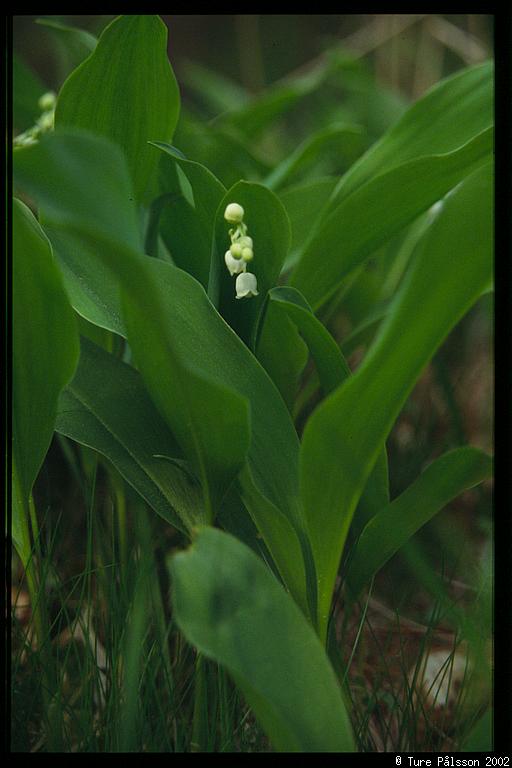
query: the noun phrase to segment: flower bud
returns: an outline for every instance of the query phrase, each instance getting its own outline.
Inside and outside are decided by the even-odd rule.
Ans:
[[[243,247],[237,242],[231,245],[230,248],[231,255],[236,259],[240,259],[242,256]]]
[[[244,261],[240,259],[233,258],[232,254],[229,249],[225,254],[225,262],[231,276],[244,272],[246,269],[246,265]]]
[[[251,261],[253,258],[253,252],[252,248],[246,247],[244,247],[241,254],[242,258],[245,262]]]
[[[38,103],[39,108],[43,111],[51,110],[55,107],[56,101],[56,94],[52,91],[50,91],[45,93],[39,98]]]
[[[230,203],[226,208],[224,213],[224,217],[228,222],[238,224],[242,222],[244,215],[244,209],[239,204],[235,203]]]
[[[257,286],[257,280],[255,274],[244,272],[237,276],[235,287],[236,289],[236,299],[239,299],[258,295]]]
[[[237,243],[243,248],[248,248],[253,249],[253,241],[251,237],[247,236],[244,235],[237,240]]]

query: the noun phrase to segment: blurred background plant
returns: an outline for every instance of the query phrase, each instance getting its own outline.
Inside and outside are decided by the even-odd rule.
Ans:
[[[41,661],[31,637],[32,612],[18,559],[13,555],[12,584],[12,745],[14,750],[114,751],[118,750],[183,751],[191,743],[193,652],[181,639],[169,614],[167,556],[181,544],[181,535],[143,506],[105,459],[56,436],[33,491],[42,515],[34,551],[40,574],[40,600],[49,606],[53,665],[45,681],[41,680]],[[182,94],[182,112],[173,143],[187,156],[208,166],[227,187],[241,178],[267,183],[282,199],[292,221],[292,248],[308,235],[308,221],[301,204],[301,187],[314,187],[319,211],[340,175],[399,118],[408,105],[445,76],[492,57],[493,17],[486,15],[247,15],[163,15],[169,30],[169,53]],[[490,746],[491,583],[492,553],[491,482],[463,493],[419,532],[379,573],[366,603],[345,616],[341,592],[336,615],[339,661],[348,666],[359,744],[363,750],[453,750]],[[450,449],[466,443],[492,451],[492,292],[483,296],[443,344],[412,393],[388,441],[391,499],[401,493],[433,459]],[[40,116],[39,98],[48,91],[58,91],[70,71],[88,55],[111,16],[14,16],[14,135],[27,131]],[[378,325],[359,325],[371,307],[377,322],[405,271],[415,241],[413,225],[380,249],[321,315],[356,369]],[[212,751],[260,751],[269,747],[231,683],[212,663],[207,665],[208,708],[202,738]],[[316,401],[314,373],[307,366],[295,415],[299,432]],[[467,694],[465,686],[468,644],[484,672]],[[100,333],[82,321],[84,333]]]

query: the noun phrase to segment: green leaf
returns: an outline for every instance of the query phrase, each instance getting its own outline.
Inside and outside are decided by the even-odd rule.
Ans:
[[[45,215],[41,212],[41,220],[44,230],[52,245],[56,260],[60,268],[71,303],[77,313],[91,323],[126,338],[126,331],[121,313],[119,288],[108,269],[97,257],[93,249],[88,248],[82,240],[60,229],[47,221]]]
[[[494,115],[493,92],[493,61],[488,61],[460,71],[436,84],[406,111],[397,123],[357,161],[341,179],[331,201],[335,205],[373,177],[410,160],[426,155],[448,154],[468,143],[473,138],[493,125]]]
[[[21,201],[14,199],[13,204],[13,472],[13,485],[16,489],[13,513],[13,539],[25,564],[28,554],[25,541],[20,541],[20,530],[26,523],[19,519],[26,509],[31,491],[50,444],[53,433],[59,392],[72,376],[78,359],[79,349],[75,318],[64,289],[58,268],[54,262],[50,245],[33,214]]]
[[[290,220],[292,237],[290,251],[282,270],[287,271],[294,267],[297,262],[304,245],[311,231],[311,223],[316,221],[329,199],[338,181],[335,177],[324,177],[295,185],[279,192],[278,195],[286,210]],[[303,215],[306,210],[308,215]]]
[[[174,195],[172,201],[164,207],[161,216],[161,229],[164,240],[176,265],[190,273],[207,289],[210,269],[213,232],[217,210],[226,190],[220,181],[206,168],[200,164],[186,159],[171,145],[160,142],[153,142],[154,146],[161,150],[163,154],[160,161],[160,188],[162,193]],[[189,189],[184,191],[183,173],[189,183]]]
[[[190,113],[184,115],[183,109],[175,134],[174,143],[187,157],[203,164],[228,188],[241,179],[257,180],[268,173],[270,169],[269,158],[244,140],[235,130],[192,117]]]
[[[233,186],[226,194],[220,204],[217,212],[209,289],[209,295],[213,302],[218,304],[219,310],[226,321],[250,347],[254,347],[257,322],[267,291],[276,284],[289,248],[290,240],[290,225],[285,209],[275,194],[261,185],[242,181]],[[224,255],[230,245],[229,229],[231,225],[223,218],[226,206],[233,202],[239,203],[245,210],[244,221],[248,228],[248,234],[254,241],[254,258],[248,265],[247,271],[256,275],[259,295],[247,299],[236,300],[235,278],[229,275],[224,262]]]
[[[199,284],[184,272],[161,261],[145,259],[136,270],[122,275],[124,300],[123,307],[130,345],[147,386],[202,483],[208,517],[211,521],[231,483],[239,473],[242,496],[267,545],[276,565],[299,604],[305,606],[305,588],[297,536],[302,531],[297,494],[297,437],[283,403],[253,356],[216,313]],[[271,505],[279,512],[271,518],[268,510]],[[240,473],[247,457],[248,467]]]
[[[432,462],[409,488],[372,518],[362,531],[351,560],[347,576],[349,587],[356,595],[374,575],[409,539],[417,531],[438,512],[463,491],[476,485],[492,474],[492,459],[480,450],[470,447],[462,447],[449,452]]]
[[[298,531],[302,525],[298,496],[298,438],[285,405],[268,376],[248,349],[217,313],[200,284],[185,272],[161,260],[141,256],[137,248],[126,241],[134,216],[132,205],[129,201],[129,186],[115,222],[103,221],[103,212],[108,206],[109,196],[123,190],[126,173],[121,151],[104,138],[84,135],[80,137],[54,134],[21,155],[22,161],[18,166],[15,152],[15,176],[45,209],[52,212],[51,224],[77,241],[112,273],[112,279],[126,295],[125,306],[132,313],[127,335],[147,387],[184,451],[189,448],[193,433],[183,420],[185,415],[172,416],[172,408],[179,408],[169,395],[179,386],[183,397],[188,397],[188,375],[206,382],[214,381],[212,389],[224,389],[229,404],[229,392],[249,401],[251,416],[251,436],[247,459],[258,491],[281,511]],[[87,178],[76,171],[92,157],[98,165],[94,195],[86,208],[76,204],[86,193]],[[215,434],[210,437],[212,419],[218,419],[219,442],[225,411],[216,412],[212,407],[208,420],[203,427],[207,440],[216,440]],[[206,391],[206,400],[197,407],[205,409],[210,397]],[[104,176],[101,171],[106,165],[109,169]],[[194,393],[199,394],[200,383]]]
[[[289,319],[285,310],[275,302],[268,302],[262,311],[261,328],[256,344],[256,357],[272,379],[282,396],[290,412],[292,412],[299,385],[299,379],[308,359],[308,349],[298,332],[293,322]]]
[[[63,224],[86,227],[114,242],[120,242],[141,251],[142,245],[130,178],[120,150],[105,140],[80,131],[45,136],[35,145],[16,148],[13,153],[14,181],[39,201],[44,228],[54,246],[72,304],[77,312],[92,323],[124,336],[126,333],[122,319],[118,284],[96,253],[94,247],[89,247],[84,239],[63,228]],[[77,184],[79,189],[72,193]]]
[[[103,32],[94,51],[68,78],[60,91],[55,114],[56,129],[66,126],[86,129],[107,136],[120,145],[125,151],[138,200],[148,194],[157,169],[158,156],[147,143],[152,140],[170,141],[178,119],[180,104],[178,86],[167,57],[167,29],[159,17],[152,15],[129,15],[119,17],[110,23]]]
[[[281,306],[298,328],[306,343],[314,359],[321,385],[325,394],[329,393],[339,385],[350,373],[349,367],[336,342],[329,332],[316,317],[311,308],[300,292],[293,288],[286,286],[280,286],[270,290],[268,295],[270,305],[275,303]]]
[[[336,573],[354,510],[381,447],[407,397],[426,364],[450,330],[476,300],[489,280],[492,264],[492,165],[488,164],[471,175],[446,199],[442,210],[421,241],[413,264],[375,341],[357,372],[321,404],[314,412],[305,428],[300,457],[301,492],[319,578],[321,626],[326,625]]]
[[[201,518],[201,490],[179,466],[157,456],[181,458],[183,454],[145,389],[140,374],[87,339],[82,338],[80,361],[73,379],[60,395],[55,429],[60,433],[99,452],[108,458],[127,481],[158,514],[182,531],[190,530]]]
[[[346,157],[349,161],[353,160],[356,153],[363,145],[363,130],[361,126],[351,125],[332,125],[327,128],[323,128],[315,133],[298,146],[294,152],[284,160],[266,177],[264,184],[270,189],[276,190],[284,184],[289,178],[329,150],[336,149],[341,158]]]
[[[171,331],[166,306],[172,298],[173,307],[182,306],[189,295],[189,302],[199,284],[194,281],[188,286],[180,280],[186,274],[159,260],[140,259],[137,270],[126,271],[121,277],[123,284],[123,314],[134,359],[154,400],[166,419],[202,485],[207,522],[212,522],[224,495],[244,463],[250,441],[249,402],[219,376],[216,369],[218,364],[199,365],[189,347],[190,331],[178,342],[176,325]]]
[[[355,745],[339,685],[319,640],[296,606],[257,556],[234,538],[215,529],[201,529],[192,547],[171,559],[174,609],[177,622],[187,638],[200,652],[224,666],[232,676],[277,750],[295,752],[331,752],[354,751]]]
[[[123,154],[115,144],[91,133],[75,129],[43,136],[37,144],[15,148],[13,152],[13,167],[15,184],[30,192],[44,211],[46,222],[52,224],[54,220],[58,220],[59,225],[88,227],[88,231],[98,233],[111,240],[142,251],[142,243],[131,181]]]
[[[304,298],[296,289],[283,286],[272,289],[268,294],[270,307],[275,303],[284,309],[297,327],[307,344],[315,363],[321,387],[326,395],[338,387],[351,373],[347,363],[335,340],[314,314]],[[387,454],[385,448],[381,452],[361,497],[357,514],[358,520],[366,520],[378,511],[389,499]]]
[[[316,605],[316,583],[310,578],[310,587],[314,584],[314,593],[308,596],[305,563],[307,561],[309,552],[306,541],[290,520],[282,511],[259,491],[255,483],[250,467],[246,465],[241,473],[239,483],[239,494],[250,516],[264,540],[280,574],[284,583],[306,616],[314,619],[315,611],[310,611],[310,605]]]
[[[343,279],[387,240],[397,233],[443,196],[466,176],[491,157],[493,145],[493,129],[489,128],[458,149],[448,154],[423,157],[408,161],[373,178],[343,200],[326,218],[289,279],[289,284],[300,289],[315,309],[324,304],[338,289]]]

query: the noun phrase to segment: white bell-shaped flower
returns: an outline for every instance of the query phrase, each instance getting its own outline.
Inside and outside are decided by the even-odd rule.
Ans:
[[[242,259],[238,259],[233,257],[229,249],[225,254],[225,262],[231,276],[239,274],[246,271],[246,262]]]
[[[258,295],[257,286],[257,279],[254,274],[247,272],[243,272],[237,276],[235,287],[236,289],[236,299],[239,299]]]

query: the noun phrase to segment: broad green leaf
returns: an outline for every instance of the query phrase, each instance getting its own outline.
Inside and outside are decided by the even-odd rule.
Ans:
[[[52,245],[56,260],[60,268],[71,304],[79,315],[96,326],[126,337],[126,331],[121,313],[119,287],[110,272],[98,258],[93,249],[88,248],[84,242],[62,230],[47,221],[45,216],[42,212],[41,219],[44,230]]]
[[[323,128],[304,141],[291,155],[280,163],[264,180],[264,184],[270,189],[276,190],[289,180],[291,176],[315,160],[319,156],[334,148],[338,151],[340,158],[346,157],[349,162],[354,159],[355,154],[363,145],[363,130],[360,126],[350,125],[334,125],[327,128]]]
[[[170,141],[178,119],[180,104],[178,87],[167,56],[167,29],[159,17],[152,15],[128,15],[116,18],[104,30],[93,53],[70,75],[60,91],[55,116],[56,129],[66,126],[85,129],[107,136],[120,145],[125,151],[138,200],[144,198],[153,182],[159,157],[147,142],[152,141]]]
[[[176,265],[188,272],[207,289],[210,270],[212,239],[216,213],[220,203],[226,192],[225,187],[209,170],[200,164],[186,159],[171,145],[160,142],[153,143],[163,154],[160,160],[160,188],[162,193],[173,195],[173,199],[163,208],[161,216],[161,229],[164,240]],[[183,173],[188,181],[190,189],[183,192]],[[183,172],[179,175],[178,168]]]
[[[321,385],[325,394],[329,393],[338,386],[350,374],[350,370],[336,342],[329,332],[316,317],[311,308],[300,292],[293,288],[286,286],[280,286],[270,290],[268,295],[269,305],[275,303],[283,309],[298,328],[306,343],[314,359]]]
[[[492,165],[488,164],[472,174],[448,196],[439,215],[420,242],[416,256],[377,338],[356,373],[331,395],[314,411],[304,431],[300,460],[301,493],[318,573],[320,596],[320,623],[325,629],[337,570],[354,510],[380,449],[415,382],[426,364],[450,330],[476,300],[489,280],[492,268]]]
[[[99,452],[108,458],[122,475],[158,514],[180,530],[189,531],[201,518],[202,499],[200,489],[179,465],[161,457],[181,459],[182,452],[146,391],[139,373],[86,339],[82,337],[80,361],[73,379],[60,395],[55,429],[60,433]]]
[[[305,606],[305,588],[297,538],[301,530],[296,484],[297,458],[297,437],[281,399],[251,354],[215,311],[198,283],[183,271],[158,260],[140,259],[138,269],[123,273],[123,312],[134,357],[149,390],[201,481],[209,521],[218,510],[225,494],[247,458],[249,466],[239,477],[243,499],[260,531],[279,571],[299,604]],[[271,504],[280,512],[271,520],[268,510]],[[253,483],[261,497],[256,498]]]
[[[321,387],[325,396],[338,387],[352,373],[337,343],[328,331],[316,317],[302,295],[294,288],[283,286],[272,289],[268,294],[270,306],[275,302],[284,309],[296,325],[307,344],[315,363]],[[365,521],[375,514],[389,499],[387,454],[385,448],[380,453],[377,461],[368,479],[357,510],[356,516],[359,524],[361,520]]]
[[[194,118],[189,113],[184,116],[182,111],[173,142],[187,157],[204,165],[228,188],[237,182],[242,178],[248,180],[258,180],[269,173],[271,166],[268,157],[264,155],[255,147],[251,145],[234,130],[229,127],[215,124]]]
[[[433,155],[408,161],[371,179],[346,198],[327,216],[289,279],[289,284],[299,289],[315,309],[325,303],[338,289],[343,279],[387,240],[401,230],[443,196],[466,176],[491,157],[493,145],[493,129],[489,128],[455,151],[442,155]]]
[[[282,396],[290,412],[293,412],[294,403],[298,390],[300,376],[308,360],[308,350],[295,325],[288,317],[286,311],[275,302],[268,302],[264,307],[262,311],[261,327],[256,344],[256,357],[272,379]]]
[[[110,144],[98,144],[98,137],[79,131],[58,135],[45,136],[36,145],[16,148],[13,153],[14,179],[16,184],[30,191],[31,195],[40,201],[44,228],[54,246],[72,304],[77,312],[92,323],[124,336],[126,332],[122,321],[118,284],[96,253],[83,239],[63,230],[63,224],[89,226],[113,242],[120,242],[139,250],[143,249],[129,174],[118,150],[109,151]],[[78,184],[80,189],[73,193],[73,187]],[[102,197],[98,197],[97,189],[102,189]]]
[[[289,248],[290,240],[290,225],[286,212],[278,198],[272,192],[261,185],[242,181],[233,186],[226,194],[220,204],[217,213],[213,248],[209,294],[214,303],[218,302],[219,311],[227,322],[248,345],[253,349],[259,314],[265,300],[266,292],[276,284]],[[257,277],[259,296],[236,300],[235,277],[230,276],[224,262],[224,255],[230,245],[229,230],[231,226],[224,218],[225,207],[232,202],[238,203],[244,208],[245,214],[244,221],[248,228],[248,234],[254,241],[254,257],[246,269]]]
[[[161,260],[141,256],[136,247],[125,242],[134,217],[129,190],[116,222],[119,232],[106,226],[101,216],[112,185],[117,189],[122,188],[126,172],[120,150],[104,138],[87,136],[77,137],[55,134],[44,139],[31,155],[39,160],[29,164],[26,153],[16,178],[45,209],[52,212],[51,224],[80,242],[105,266],[112,270],[112,279],[121,285],[131,317],[128,338],[148,390],[166,418],[176,439],[190,441],[193,434],[183,423],[183,414],[178,414],[176,424],[170,410],[179,408],[169,395],[181,384],[174,369],[206,382],[214,380],[214,388],[225,390],[229,406],[229,392],[249,401],[251,414],[251,438],[247,458],[257,490],[281,511],[298,531],[301,525],[298,497],[298,438],[285,405],[272,382],[252,354],[217,313],[200,284],[185,272]],[[91,153],[101,168],[109,159],[110,171],[104,179],[98,170],[94,197],[87,208],[73,204],[83,196],[84,175],[74,172],[88,162]],[[211,420],[219,416],[212,409],[206,423],[200,426],[206,433],[211,430]],[[188,394],[186,382],[182,387],[183,398]],[[198,409],[207,408],[208,398]],[[66,163],[53,161],[65,157]]]
[[[178,327],[170,328],[166,304],[172,301],[175,309],[186,300],[187,293],[191,296],[198,285],[194,280],[188,287],[173,278],[187,274],[159,260],[140,259],[131,265],[131,271],[125,270],[121,277],[123,284],[123,314],[134,359],[154,400],[166,419],[202,485],[207,523],[212,521],[229,486],[243,466],[250,441],[250,413],[248,401],[218,375],[215,364],[208,366],[196,364],[196,355],[184,346],[190,339],[190,330],[183,340],[177,340]]]
[[[349,357],[359,346],[366,345],[372,340],[382,321],[388,313],[388,304],[372,312],[343,340],[340,346],[345,357]]]
[[[418,530],[453,499],[463,491],[476,485],[492,474],[492,459],[480,450],[470,447],[462,447],[449,452],[432,462],[411,486],[370,520],[362,532],[351,560],[347,576],[348,583],[353,593],[357,594],[372,577],[409,539]]]
[[[214,529],[201,529],[191,548],[174,556],[171,561],[174,609],[177,622],[187,638],[200,652],[224,666],[233,677],[270,739],[274,748],[280,751],[301,752],[339,752],[355,750],[355,743],[339,685],[319,640],[297,607],[257,556],[231,536]]]
[[[48,224],[58,219],[59,225],[89,227],[89,231],[97,232],[114,242],[118,242],[142,251],[142,240],[139,230],[136,206],[133,200],[132,184],[125,160],[118,148],[111,142],[82,130],[69,130],[43,136],[36,145],[15,148],[13,152],[14,183],[27,190],[40,204]]]
[[[351,273],[357,279],[344,291],[345,281],[341,284],[343,306],[354,325],[353,330],[342,341],[341,348],[345,356],[349,356],[359,346],[367,347],[375,335],[382,321],[388,312],[391,300],[406,271],[417,244],[434,219],[442,208],[442,203],[440,200],[426,212],[416,219],[403,234],[389,242],[382,253],[374,255],[377,268],[371,275],[366,268],[359,273]]]
[[[239,494],[251,518],[260,532],[273,558],[284,583],[306,616],[314,617],[316,612],[309,607],[316,604],[316,582],[309,574],[309,585],[313,592],[308,596],[307,578],[305,564],[312,562],[310,550],[301,531],[297,532],[291,521],[267,498],[256,487],[249,465],[245,466],[240,476]]]
[[[290,220],[291,228],[291,243],[290,252],[283,267],[283,271],[287,271],[296,265],[302,249],[311,231],[311,222],[315,221],[328,201],[338,181],[335,177],[323,177],[298,184],[279,192],[278,195],[286,210]],[[308,215],[303,215],[306,210]]]
[[[155,386],[148,388],[170,424],[172,429],[202,482],[207,515],[212,515],[229,484],[243,464],[248,440],[247,406],[241,397],[230,389],[210,381],[207,372],[196,377],[183,362],[183,357],[175,358],[169,340],[164,340],[151,293],[144,293],[144,287],[151,279],[151,268],[158,269],[162,264],[153,259],[136,257],[136,251],[123,252],[124,246],[137,247],[139,236],[128,175],[120,152],[109,142],[91,136],[56,134],[33,148],[33,153],[18,155],[17,178],[29,185],[32,194],[39,195],[43,203],[47,222],[69,246],[90,257],[92,270],[96,263],[105,283],[104,288],[95,283],[103,298],[110,292],[108,310],[123,315],[119,302],[119,281],[124,277],[132,292],[129,310],[132,315],[140,311],[140,327],[152,327],[145,337],[134,330],[135,338],[130,339],[131,349],[137,353],[139,338],[143,360],[148,350],[146,377],[150,377]],[[94,198],[86,208],[79,203],[84,200],[83,188],[91,178],[94,183]],[[166,373],[170,380],[168,388],[164,385],[165,377],[157,365],[158,355],[163,362]],[[89,175],[84,176],[77,171],[82,165],[89,166]],[[148,265],[148,280],[144,281],[144,265]],[[164,305],[170,301],[168,295],[159,299]],[[118,272],[110,272],[114,258]],[[97,238],[104,238],[99,250]],[[87,318],[97,323],[98,317]],[[137,270],[143,271],[139,281]],[[217,418],[217,428],[211,425]],[[146,342],[153,339],[153,347]],[[74,186],[79,188],[71,195]]]
[[[53,433],[59,392],[72,376],[78,359],[79,349],[75,318],[64,289],[58,268],[54,261],[50,245],[33,214],[21,201],[13,199],[13,355],[13,484],[16,488],[13,516],[13,539],[25,564],[28,554],[25,541],[19,541],[19,533],[24,524],[19,518],[27,507],[31,491],[50,444]]]
[[[448,154],[467,143],[474,137],[493,125],[494,116],[493,93],[493,61],[488,61],[460,71],[436,84],[406,111],[396,124],[358,160],[341,179],[330,203],[335,205],[373,177],[412,159],[427,155]]]

